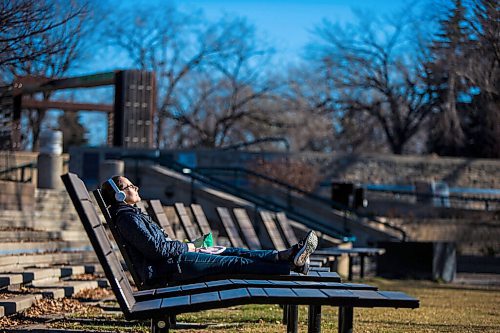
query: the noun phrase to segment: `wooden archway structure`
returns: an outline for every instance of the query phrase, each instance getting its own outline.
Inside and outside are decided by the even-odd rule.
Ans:
[[[131,70],[116,71],[75,77],[56,79],[51,79],[36,77],[24,77],[17,80],[10,86],[0,88],[0,149],[17,150],[21,149],[21,111],[26,108],[35,108],[56,109],[70,112],[83,111],[95,111],[106,112],[108,116],[108,135],[107,142],[109,146],[115,146],[131,148],[154,148],[154,119],[156,111],[156,90],[154,72]],[[105,86],[113,85],[115,89],[113,104],[78,103],[59,100],[40,101],[30,97],[33,93],[66,89],[72,89]]]

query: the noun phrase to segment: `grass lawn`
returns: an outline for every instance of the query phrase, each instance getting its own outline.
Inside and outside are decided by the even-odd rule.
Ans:
[[[426,281],[371,279],[362,282],[377,285],[380,289],[403,291],[420,299],[420,309],[388,309],[384,308],[368,309],[355,309],[354,332],[451,332],[455,333],[466,332],[500,332],[500,288],[461,286],[435,283]],[[263,332],[270,333],[287,331],[280,323],[282,312],[278,305],[248,305],[181,315],[177,321],[195,323],[210,323],[215,325],[203,328],[177,330],[179,332]],[[92,330],[103,332],[147,332],[149,323],[145,322],[126,323],[120,315],[98,314],[93,311],[87,311],[71,318],[56,320],[47,325],[51,327]],[[337,332],[337,308],[323,307],[322,332]],[[307,331],[307,307],[301,307],[299,329],[302,333]],[[92,318],[102,320],[102,325],[96,325]]]

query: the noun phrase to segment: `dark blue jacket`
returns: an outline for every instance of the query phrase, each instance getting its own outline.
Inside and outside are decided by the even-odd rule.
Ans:
[[[149,284],[159,279],[167,279],[170,274],[177,269],[177,259],[179,255],[188,251],[188,247],[186,243],[171,240],[158,225],[153,221],[149,215],[142,213],[139,208],[122,203],[110,207],[111,216],[117,227],[120,234],[128,249],[128,253],[142,281]]]

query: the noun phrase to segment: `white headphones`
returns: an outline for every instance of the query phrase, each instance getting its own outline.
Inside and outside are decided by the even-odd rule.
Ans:
[[[112,178],[110,178],[107,180],[108,182],[114,190],[115,192],[115,200],[119,202],[124,202],[126,198],[126,193],[118,188],[118,187],[115,183]]]

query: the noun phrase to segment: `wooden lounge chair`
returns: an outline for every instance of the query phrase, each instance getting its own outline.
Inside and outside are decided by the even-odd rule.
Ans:
[[[191,209],[196,222],[201,231],[202,234],[206,234],[210,232],[211,232],[211,230],[210,226],[201,206],[202,205],[196,204],[191,204]]]
[[[245,209],[241,208],[234,208],[233,210],[236,220],[240,227],[243,236],[250,249],[263,249],[262,245],[253,225]]]
[[[205,287],[193,289],[193,285],[178,287],[174,295],[155,289],[134,292],[112,247],[111,242],[92,202],[85,186],[76,174],[67,173],[61,177],[94,249],[121,309],[126,319],[151,319],[151,332],[168,332],[170,324],[167,317],[176,314],[246,304],[288,304],[295,305],[302,304],[311,306],[309,322],[310,330],[319,331],[318,323],[323,305],[340,307],[339,316],[339,333],[352,332],[353,322],[353,308],[358,307],[381,307],[416,308],[420,305],[418,300],[400,292],[377,291],[372,289],[354,288],[350,289],[346,286],[330,288],[326,285],[310,284],[293,281],[275,283],[260,281],[257,285],[250,281],[243,281],[239,285],[230,280],[213,282],[211,290],[207,292]],[[297,283],[292,285],[288,282]]]
[[[173,229],[172,226],[167,217],[160,201],[156,199],[157,200],[149,200],[149,204],[147,210],[148,214],[156,221],[171,238],[175,238],[176,234]]]
[[[217,207],[216,209],[222,224],[230,242],[233,247],[239,247],[241,248],[246,247],[244,243],[239,234],[238,229],[233,220],[230,214],[228,209],[224,207]]]
[[[154,287],[155,286],[148,285],[140,279],[134,264],[130,259],[127,248],[124,244],[120,234],[115,225],[108,210],[108,206],[105,202],[99,189],[93,191],[94,197],[98,204],[113,234],[116,241],[119,245],[120,250],[135,284],[139,290],[142,290]],[[141,209],[148,212],[152,217],[165,231],[170,230],[170,235],[176,236],[166,216],[164,209],[159,200],[150,200],[147,206],[142,200],[135,205]],[[182,203],[176,205],[175,211],[180,212],[179,220],[184,229],[192,230],[191,236],[198,237],[196,228],[192,223]],[[298,317],[298,310],[297,306],[284,306],[283,311],[283,318],[284,322],[296,322]],[[338,274],[320,273],[319,271],[314,273],[309,274],[307,278],[314,279],[320,279],[324,281],[340,281]],[[205,216],[200,205],[197,209],[198,218],[201,220]],[[219,276],[212,276],[204,279],[208,281],[226,278]],[[175,315],[172,315],[169,319],[171,323],[176,323]],[[281,276],[277,277],[273,276],[273,278],[282,279],[286,279],[291,276]],[[252,278],[255,276],[247,276],[241,275],[232,277],[239,278],[249,277]],[[295,274],[294,279],[305,279]],[[206,221],[206,217],[203,219]]]
[[[298,239],[293,235],[293,241],[285,241],[279,232],[273,218],[273,213],[269,211],[260,211],[261,218],[265,229],[272,243],[272,248],[279,250],[285,249],[297,243]],[[263,248],[262,244],[248,215],[245,209],[241,208],[234,208],[233,212],[247,244],[249,244],[249,248]],[[311,267],[316,270],[327,262],[323,258],[311,257]],[[227,211],[226,215],[229,216],[229,211]]]
[[[354,248],[340,248],[336,247],[334,248],[326,248],[315,251],[315,257],[334,257],[334,260],[328,260],[328,262],[333,269],[335,264],[338,260],[338,256],[347,255],[348,259],[348,280],[351,281],[353,277],[353,270],[354,258],[359,258],[360,268],[360,278],[364,278],[365,266],[365,257],[380,255],[386,252],[381,248],[358,247]],[[284,212],[279,212],[275,214],[275,220],[284,236],[284,240],[288,242],[288,246],[297,242],[297,238]]]
[[[144,282],[137,278],[138,274],[133,271],[134,267],[133,262],[130,261],[126,246],[123,246],[123,241],[112,220],[106,204],[102,198],[99,188],[93,191],[94,197],[98,204],[112,233],[115,240],[118,245],[126,264],[130,271],[137,288],[142,289],[152,287],[144,284]],[[272,276],[274,279],[283,280],[297,279],[307,281],[319,281],[340,282],[341,280],[339,275],[335,272],[331,272],[327,269],[320,270],[315,268],[315,272],[310,272],[307,276],[290,273],[292,275]],[[159,200],[150,200],[147,206],[142,203],[139,205],[150,214],[154,221],[162,227],[168,235],[176,236],[166,216],[164,209]],[[198,237],[197,229],[192,223],[187,212],[183,212],[184,218],[184,222],[194,231],[193,235]],[[205,279],[219,279],[224,277],[215,276]],[[181,204],[178,204],[178,208],[182,211]],[[243,278],[249,276],[243,275],[237,276]],[[200,206],[199,213],[203,213]],[[262,278],[266,278],[266,276],[262,276]]]
[[[274,213],[270,211],[265,210],[261,210],[259,213],[265,229],[270,238],[273,245],[278,250],[287,248],[285,241],[281,235],[279,230],[274,220]]]
[[[201,233],[197,226],[192,222],[185,207],[183,203],[175,203],[174,205],[176,213],[185,232],[188,239],[192,241],[201,236]]]

